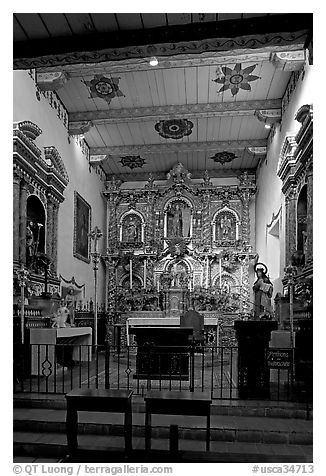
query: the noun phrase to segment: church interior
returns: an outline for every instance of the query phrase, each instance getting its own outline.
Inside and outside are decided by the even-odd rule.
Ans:
[[[56,462],[122,458],[128,461],[227,461],[231,462],[260,461],[312,461],[313,199],[312,13],[13,13],[13,255],[14,461],[30,462],[44,456]],[[34,417],[35,431],[59,434],[56,444],[25,441],[29,406],[38,408],[43,419]],[[96,431],[87,427],[87,420],[78,423],[80,445],[92,447],[87,457],[77,449],[77,410],[106,412],[95,421]],[[265,414],[275,423],[286,419],[295,426],[272,433]],[[246,425],[227,430],[217,421],[228,416]],[[47,420],[48,411],[67,412],[67,423]],[[111,421],[110,411],[125,413],[124,428]],[[106,436],[111,453],[92,452]],[[208,410],[207,422],[191,426],[189,415],[202,420]],[[251,416],[260,417],[262,426],[250,427]],[[170,428],[164,418],[175,413]]]

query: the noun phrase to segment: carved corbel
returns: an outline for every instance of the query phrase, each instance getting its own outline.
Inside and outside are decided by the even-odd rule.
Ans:
[[[57,71],[55,72],[37,73],[36,81],[38,88],[42,91],[55,91],[59,89],[66,84],[69,78],[69,73]]]
[[[78,122],[75,122],[69,123],[68,132],[70,136],[74,136],[78,135],[78,136],[86,134],[90,129],[93,125],[92,121],[82,121]]]
[[[281,52],[271,53],[270,61],[274,66],[277,69],[284,71],[299,71],[305,63],[306,59],[305,50],[299,50],[297,51]]]
[[[255,110],[255,115],[259,121],[270,126],[281,121],[282,113],[281,108],[277,109]]]

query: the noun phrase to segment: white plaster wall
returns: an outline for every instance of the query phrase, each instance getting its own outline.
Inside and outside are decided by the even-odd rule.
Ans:
[[[43,151],[43,146],[55,146],[64,162],[69,178],[69,182],[64,192],[65,200],[59,207],[58,224],[58,273],[68,279],[74,276],[78,284],[85,283],[86,287],[85,300],[94,299],[94,282],[92,265],[84,262],[74,257],[73,252],[74,204],[74,193],[75,189],[91,206],[91,227],[98,226],[105,234],[105,219],[106,211],[104,202],[100,192],[104,188],[104,184],[93,168],[89,169],[87,158],[82,152],[80,147],[73,138],[68,143],[68,134],[67,130],[57,116],[56,112],[42,95],[39,102],[36,97],[36,90],[34,82],[26,71],[15,71],[13,77],[13,118],[14,122],[28,120],[41,127],[42,133],[35,141],[38,147]],[[104,267],[100,263],[98,275],[98,303],[104,302]],[[99,242],[99,250],[104,252],[105,244],[105,236]]]
[[[277,169],[281,148],[285,137],[290,134],[295,135],[298,131],[300,127],[300,123],[294,119],[297,111],[303,104],[312,104],[313,100],[312,73],[312,66],[306,65],[306,70],[303,80],[299,79],[295,90],[292,94],[290,102],[283,118],[281,128],[278,127],[268,150],[267,156],[258,169],[256,179],[257,184],[256,205],[256,250],[259,255],[259,261],[264,262],[268,268],[273,267],[270,262],[273,257],[267,250],[267,226],[272,222],[273,212],[276,216],[281,206],[280,241],[280,276],[274,280],[274,293],[281,292],[282,288],[281,280],[284,276],[285,258],[285,201],[284,196],[281,190],[282,186],[282,182],[277,175]]]

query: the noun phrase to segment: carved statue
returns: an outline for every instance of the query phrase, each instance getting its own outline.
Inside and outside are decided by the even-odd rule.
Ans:
[[[271,316],[271,300],[273,292],[273,286],[267,274],[267,267],[262,263],[256,263],[255,268],[257,279],[253,286],[253,288],[255,295],[254,315],[255,319],[259,319],[261,317],[266,315]]]
[[[182,216],[182,212],[178,203],[175,208],[175,210],[172,221],[172,236],[173,236],[177,237],[182,236],[183,223]]]
[[[141,240],[140,223],[138,219],[138,217],[133,216],[129,216],[124,220],[123,229],[123,241],[125,241],[131,243],[136,243],[140,241]]]
[[[32,263],[34,252],[34,235],[32,229],[33,223],[29,222],[26,227],[26,263],[29,267]]]
[[[74,291],[72,287],[70,287],[67,294],[65,298],[65,304],[69,312],[69,318],[70,324],[73,328],[74,324]]]
[[[66,323],[69,313],[69,309],[65,306],[65,302],[63,298],[62,300],[61,298],[59,307],[55,314],[55,315],[52,319],[53,323],[52,328],[58,327],[56,328],[63,328],[67,327],[67,323]]]

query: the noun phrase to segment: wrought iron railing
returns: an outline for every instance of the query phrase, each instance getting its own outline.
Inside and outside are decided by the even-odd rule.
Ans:
[[[14,346],[14,392],[65,394],[73,388],[104,388],[133,390],[134,394],[143,395],[149,390],[209,391],[213,399],[239,399],[239,384],[242,380],[238,366],[238,347],[190,346],[181,348],[149,346],[137,347],[131,346],[124,348],[105,345],[101,346],[66,344],[27,344]],[[269,384],[269,398],[273,400],[296,400],[293,377],[291,368],[270,369],[266,359],[266,368],[270,375]],[[307,396],[307,384],[303,390]]]

